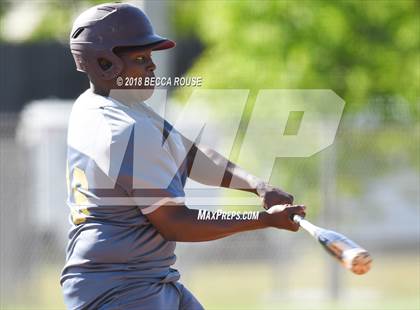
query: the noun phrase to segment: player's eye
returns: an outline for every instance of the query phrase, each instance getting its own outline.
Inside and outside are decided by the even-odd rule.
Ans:
[[[146,61],[146,57],[142,56],[137,56],[136,59],[137,62],[141,64],[144,64]]]

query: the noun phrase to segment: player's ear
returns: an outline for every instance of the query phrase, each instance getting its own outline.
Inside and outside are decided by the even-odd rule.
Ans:
[[[98,61],[98,63],[102,70],[107,71],[108,69],[112,67],[112,62],[111,62],[105,58],[99,58]]]

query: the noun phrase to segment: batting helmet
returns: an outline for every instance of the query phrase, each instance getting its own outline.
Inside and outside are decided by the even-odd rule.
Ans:
[[[87,73],[97,78],[108,80],[112,79],[119,75],[123,68],[123,64],[121,60],[113,51],[114,47],[135,46],[150,46],[154,50],[159,50],[171,48],[175,46],[174,42],[155,34],[150,21],[143,11],[133,5],[122,3],[111,3],[109,4],[102,4],[91,8],[82,13],[75,21],[70,36],[70,48],[76,63],[77,70]],[[100,66],[98,60],[105,57],[112,64],[109,68],[105,69]]]

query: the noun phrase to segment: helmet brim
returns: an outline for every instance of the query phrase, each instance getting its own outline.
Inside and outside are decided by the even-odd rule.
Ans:
[[[174,41],[167,39],[165,39],[152,45],[152,50],[163,50],[172,48],[176,46],[176,43]]]
[[[162,37],[154,36],[152,38],[148,38],[148,40],[141,40],[136,42],[132,42],[135,44],[123,44],[113,48],[114,53],[115,52],[119,49],[123,49],[123,50],[127,49],[131,50],[132,49],[152,49],[153,51],[158,50],[162,50],[169,49],[175,47],[176,43],[173,41]]]

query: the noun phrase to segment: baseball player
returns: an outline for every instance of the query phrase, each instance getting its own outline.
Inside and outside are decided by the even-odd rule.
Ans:
[[[293,196],[248,173],[213,150],[190,141],[143,102],[152,95],[154,88],[135,85],[117,87],[119,77],[154,77],[153,51],[173,48],[175,43],[154,33],[149,19],[139,8],[122,2],[95,6],[82,13],[75,21],[70,36],[70,47],[78,70],[86,73],[92,86],[75,101],[69,121],[67,177],[69,194],[68,202],[71,212],[71,226],[65,266],[62,272],[61,281],[65,303],[68,309],[137,309],[204,309],[198,300],[179,281],[180,275],[172,266],[177,258],[174,253],[176,241],[193,242],[219,239],[239,232],[271,227],[294,231],[298,231],[298,225],[289,220],[292,214],[305,215],[304,206],[292,206]],[[234,183],[236,188],[254,193],[262,198],[264,209],[255,220],[220,219],[205,221],[198,220],[198,210],[188,208],[185,204],[184,185],[188,177],[208,185],[227,187]],[[217,171],[223,171],[224,177],[222,183],[215,176]],[[191,175],[192,167],[197,163],[201,166]]]

